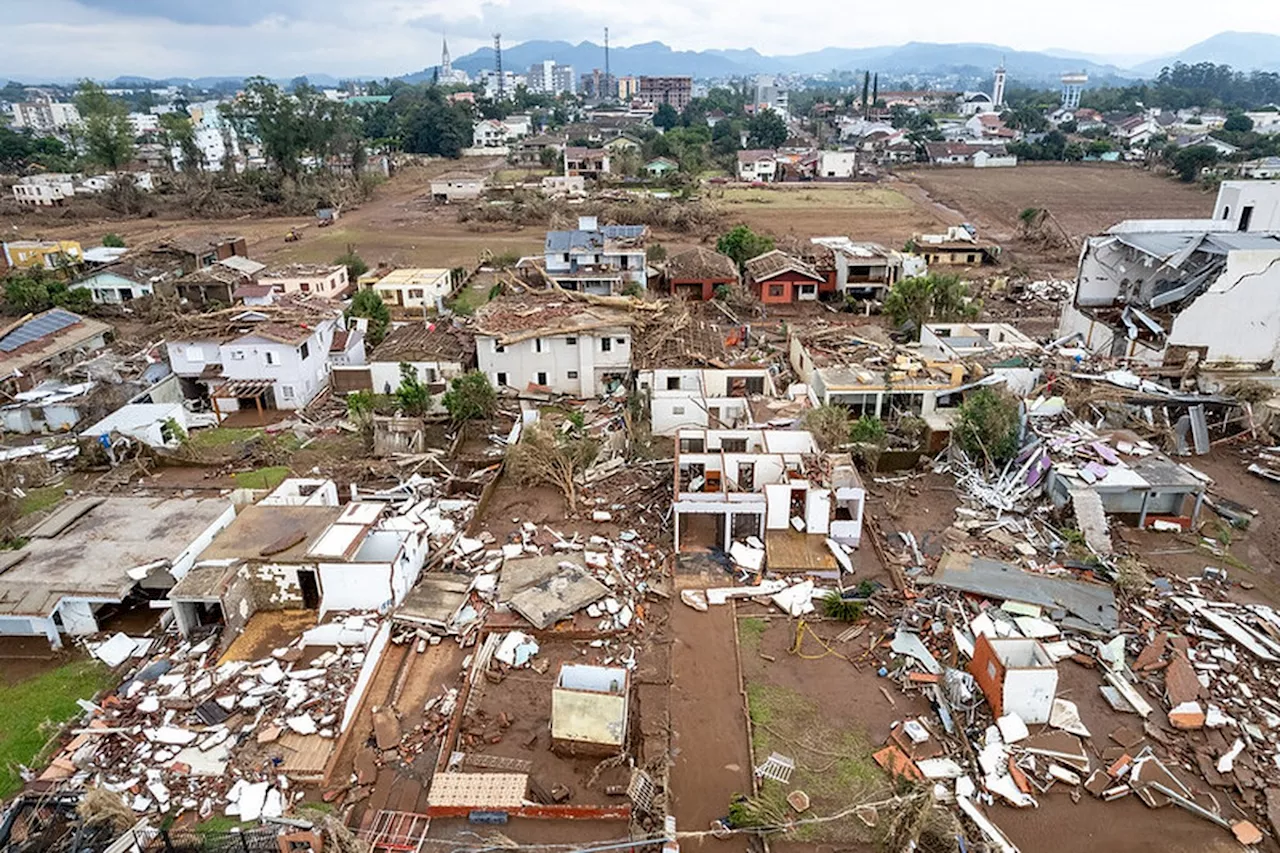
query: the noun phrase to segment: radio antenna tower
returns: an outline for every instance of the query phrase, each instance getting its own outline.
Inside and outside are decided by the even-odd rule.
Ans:
[[[501,33],[495,33],[494,38],[494,48],[498,90],[498,100],[503,100],[505,96],[505,80],[502,67],[501,38]]]

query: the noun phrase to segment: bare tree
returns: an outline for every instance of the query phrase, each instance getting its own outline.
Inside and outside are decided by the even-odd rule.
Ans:
[[[508,449],[506,457],[507,471],[520,483],[526,485],[546,484],[556,487],[565,498],[569,511],[576,511],[577,492],[576,477],[594,461],[599,451],[598,442],[584,435],[578,427],[564,432],[543,420],[524,428],[521,440]]]

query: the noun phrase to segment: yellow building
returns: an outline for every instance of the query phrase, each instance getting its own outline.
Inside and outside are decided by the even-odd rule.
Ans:
[[[83,262],[83,251],[78,241],[16,241],[3,244],[3,256],[7,266],[11,268],[37,268],[47,270],[63,269]]]

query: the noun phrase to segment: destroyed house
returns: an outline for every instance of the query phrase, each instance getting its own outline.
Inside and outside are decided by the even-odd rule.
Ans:
[[[951,226],[942,234],[920,234],[915,236],[912,241],[915,245],[915,252],[923,256],[927,264],[946,266],[977,266],[999,263],[1000,247],[993,242],[977,237],[972,230],[964,226]]]
[[[98,633],[102,621],[131,601],[159,597],[189,572],[198,555],[235,516],[234,507],[226,500],[122,497],[83,497],[62,505],[28,532],[28,542],[22,548],[5,552],[0,564],[0,636],[45,636],[55,648],[62,646],[61,634],[76,636]]]
[[[811,238],[810,243],[830,250],[833,275],[830,279],[836,293],[863,298],[883,298],[885,292],[901,278],[903,273],[903,255],[876,243],[855,241],[843,236]]]
[[[655,435],[674,435],[681,427],[740,428],[753,423],[751,404],[754,399],[775,398],[774,368],[770,363],[750,360],[747,349],[748,335],[746,327],[715,324],[691,315],[687,319],[647,326],[636,340],[636,387],[649,404],[651,428]]]
[[[211,267],[221,261],[234,256],[248,257],[247,246],[244,236],[210,235],[194,235],[168,238],[160,242],[155,251],[172,255],[180,261],[183,272],[188,274]]]
[[[112,328],[105,323],[73,313],[61,308],[53,308],[40,314],[24,317],[0,327],[0,379],[9,380],[20,390],[29,390],[80,358],[103,349]]]
[[[311,402],[330,382],[334,338],[347,327],[341,309],[323,297],[273,296],[271,303],[228,316],[217,314],[190,316],[181,331],[172,335],[166,344],[168,358],[174,373],[181,377],[185,398],[207,401],[218,415],[239,410],[301,409]],[[346,342],[363,348],[362,336],[348,336]],[[363,357],[362,353],[342,352],[345,358]]]
[[[729,553],[735,541],[754,539],[780,554],[793,552],[794,539],[800,538],[802,552],[806,533],[856,546],[860,540],[865,493],[848,456],[823,456],[810,432],[794,430],[745,429],[741,430],[685,428],[676,433],[675,478],[673,511],[676,551],[719,549]],[[769,565],[779,570],[803,568],[770,558]]]
[[[393,329],[375,349],[369,358],[370,387],[377,393],[391,394],[399,386],[402,376],[401,364],[409,365],[421,381],[435,393],[442,393],[448,381],[461,375],[475,366],[475,340],[470,333],[447,322],[430,322],[418,321],[404,324]]]
[[[235,304],[237,290],[240,286],[251,283],[252,279],[239,271],[219,263],[215,263],[184,275],[170,282],[165,282],[162,286],[162,290],[170,292],[178,298],[200,307],[214,305],[228,306]]]
[[[920,344],[922,353],[944,360],[955,360],[993,356],[998,354],[1015,355],[1019,353],[1034,353],[1040,351],[1041,347],[1011,324],[1000,323],[961,322],[957,323],[926,323],[921,327]]]
[[[905,414],[926,417],[938,409],[958,407],[962,392],[968,387],[969,372],[962,363],[917,358],[905,353],[894,353],[877,342],[861,339],[849,332],[839,333],[833,338],[814,331],[792,330],[789,341],[790,363],[802,381],[808,385],[810,399],[814,405],[838,405],[849,409],[854,418],[866,415],[882,419]]]
[[[386,518],[384,504],[353,503],[342,506],[273,504],[248,506],[200,555],[200,561],[168,594],[179,631],[186,635],[202,627],[220,624],[239,632],[254,613],[263,610],[308,609],[323,613],[353,610],[385,610],[402,601],[417,579],[425,558],[425,538],[415,523],[400,517]]]
[[[580,217],[576,230],[547,232],[544,251],[546,276],[562,289],[602,295],[619,294],[632,284],[643,288],[647,283],[646,246],[649,234],[649,227],[641,225],[598,225],[596,217]]]
[[[495,387],[507,387],[590,398],[620,385],[630,378],[633,318],[629,310],[579,301],[570,295],[536,291],[527,295],[496,298],[477,311],[473,321],[477,365]]]
[[[663,266],[663,275],[669,295],[682,299],[698,301],[708,301],[714,299],[718,288],[735,286],[739,281],[738,270],[733,259],[701,246],[671,255]]]
[[[1280,235],[1237,231],[1229,221],[1178,220],[1122,223],[1103,235],[1088,238],[1081,253],[1074,299],[1063,306],[1058,335],[1078,334],[1085,349],[1103,355],[1131,359],[1150,365],[1181,366],[1191,362],[1211,371],[1214,367],[1275,372],[1280,344]]]

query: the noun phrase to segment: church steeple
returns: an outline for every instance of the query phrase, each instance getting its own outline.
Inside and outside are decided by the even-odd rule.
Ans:
[[[451,59],[446,38],[442,36],[442,54],[440,68],[442,77],[448,77],[451,73]]]

